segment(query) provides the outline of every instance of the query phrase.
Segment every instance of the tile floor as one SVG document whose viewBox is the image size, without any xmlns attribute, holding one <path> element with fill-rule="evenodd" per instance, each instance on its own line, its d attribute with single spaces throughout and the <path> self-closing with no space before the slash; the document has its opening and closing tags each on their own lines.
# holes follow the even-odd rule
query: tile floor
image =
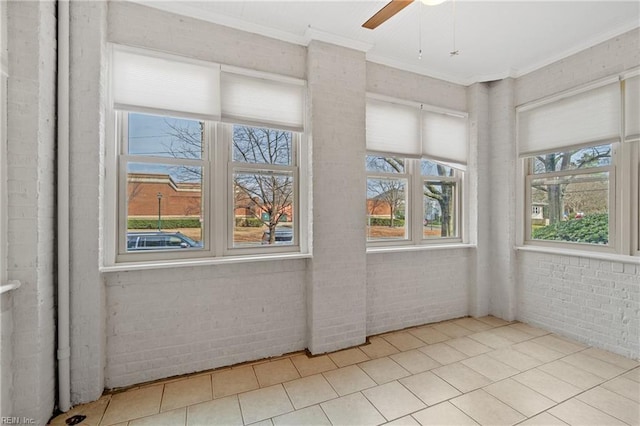
<svg viewBox="0 0 640 426">
<path fill-rule="evenodd" d="M 640 366 L 638 362 L 599 349 L 591 348 L 522 323 L 509 323 L 493 317 L 463 318 L 409 329 L 373 337 L 368 344 L 326 355 L 310 358 L 301 353 L 131 388 L 123 392 L 106 394 L 96 402 L 80 406 L 52 420 L 51 425 L 64 425 L 67 418 L 80 413 L 88 417 L 79 425 L 157 426 L 192 425 L 426 425 L 640 425 Z"/>
</svg>

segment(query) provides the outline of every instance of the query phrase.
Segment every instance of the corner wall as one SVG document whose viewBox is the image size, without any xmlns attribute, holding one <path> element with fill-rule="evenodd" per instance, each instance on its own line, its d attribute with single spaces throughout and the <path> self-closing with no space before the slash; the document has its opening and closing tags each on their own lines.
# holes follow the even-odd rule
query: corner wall
<svg viewBox="0 0 640 426">
<path fill-rule="evenodd" d="M 8 57 L 7 184 L 8 197 L 7 257 L 6 262 L 8 279 L 21 280 L 22 286 L 7 296 L 2 296 L 2 322 L 9 318 L 10 338 L 3 323 L 3 355 L 6 351 L 5 344 L 10 343 L 12 384 L 8 403 L 2 402 L 2 415 L 30 418 L 37 424 L 46 424 L 54 408 L 55 400 L 55 316 L 54 303 L 55 239 L 55 107 L 56 31 L 55 2 L 7 2 L 6 7 L 8 18 L 8 48 L 11 53 Z M 6 367 L 3 357 L 3 380 Z"/>
<path fill-rule="evenodd" d="M 640 268 L 635 257 L 618 261 L 601 261 L 585 252 L 579 256 L 538 253 L 519 251 L 515 260 L 518 269 L 517 282 L 518 310 L 517 319 L 598 347 L 636 359 L 640 356 L 640 324 L 638 320 L 640 313 Z M 518 105 L 609 76 L 615 75 L 640 65 L 640 29 L 636 29 L 517 79 L 515 86 L 515 103 Z"/>
</svg>

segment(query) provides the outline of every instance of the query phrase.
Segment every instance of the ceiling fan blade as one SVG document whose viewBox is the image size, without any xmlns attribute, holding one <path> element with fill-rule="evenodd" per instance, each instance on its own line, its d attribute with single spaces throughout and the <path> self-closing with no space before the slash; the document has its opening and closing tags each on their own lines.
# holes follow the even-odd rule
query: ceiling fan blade
<svg viewBox="0 0 640 426">
<path fill-rule="evenodd" d="M 361 26 L 368 29 L 374 29 L 392 17 L 396 14 L 414 1 L 415 0 L 393 0 L 387 4 Z"/>
</svg>

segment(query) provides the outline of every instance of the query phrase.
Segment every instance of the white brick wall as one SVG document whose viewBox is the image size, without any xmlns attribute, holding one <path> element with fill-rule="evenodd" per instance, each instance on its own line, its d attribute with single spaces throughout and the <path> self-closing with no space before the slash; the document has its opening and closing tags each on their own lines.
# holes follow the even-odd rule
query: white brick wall
<svg viewBox="0 0 640 426">
<path fill-rule="evenodd" d="M 308 343 L 310 352 L 317 354 L 363 343 L 365 339 L 366 296 L 365 221 L 365 177 L 363 164 L 365 153 L 365 80 L 366 66 L 364 53 L 315 41 L 308 46 L 308 78 L 312 142 L 313 244 L 313 258 L 310 262 L 308 290 Z"/>
<path fill-rule="evenodd" d="M 638 290 L 640 272 L 635 265 L 605 262 L 591 258 L 587 253 L 579 258 L 569 256 L 549 255 L 519 251 L 516 261 L 518 269 L 518 319 L 574 338 L 594 346 L 604 348 L 634 358 L 640 355 L 638 344 L 640 337 L 638 333 L 640 313 Z M 517 105 L 581 85 L 640 65 L 640 29 L 636 29 L 517 79 L 515 87 L 515 97 Z"/>
<path fill-rule="evenodd" d="M 249 268 L 241 264 L 109 274 L 107 281 L 107 341 L 106 388 L 113 388 L 273 356 L 304 349 L 306 323 L 305 292 L 306 260 L 290 260 L 278 262 L 258 262 Z"/>
<path fill-rule="evenodd" d="M 7 278 L 21 280 L 22 286 L 7 298 L 3 296 L 2 319 L 9 321 L 9 326 L 2 330 L 3 355 L 7 352 L 3 345 L 8 344 L 11 351 L 9 368 L 12 375 L 11 401 L 2 404 L 3 410 L 8 406 L 11 412 L 2 412 L 3 416 L 22 416 L 34 419 L 37 424 L 45 424 L 53 411 L 55 398 L 54 253 L 54 239 L 55 189 L 54 185 L 55 133 L 55 64 L 56 58 L 55 35 L 55 4 L 50 2 L 38 3 L 11 2 L 7 4 L 8 20 L 9 73 L 8 90 L 7 157 L 8 226 Z M 3 358 L 3 379 L 6 366 Z"/>
<path fill-rule="evenodd" d="M 459 248 L 453 249 L 387 253 L 371 253 L 367 255 L 367 336 L 403 328 L 468 315 L 468 289 L 469 285 L 468 266 L 472 260 L 472 249 Z"/>
<path fill-rule="evenodd" d="M 602 348 L 637 360 L 640 354 L 640 267 L 634 264 L 604 261 L 587 257 L 577 257 L 528 252 L 518 252 L 518 258 L 520 265 L 518 293 L 519 300 L 518 315 L 523 321 L 572 338 L 590 345 Z"/>
</svg>

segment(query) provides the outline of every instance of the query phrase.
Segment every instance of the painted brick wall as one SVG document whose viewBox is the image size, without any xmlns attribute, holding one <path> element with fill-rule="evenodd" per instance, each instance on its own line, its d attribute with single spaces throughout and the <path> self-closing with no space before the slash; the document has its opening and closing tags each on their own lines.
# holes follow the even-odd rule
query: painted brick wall
<svg viewBox="0 0 640 426">
<path fill-rule="evenodd" d="M 12 350 L 12 362 L 10 368 L 13 380 L 11 412 L 1 415 L 33 418 L 36 424 L 45 424 L 54 408 L 55 395 L 54 256 L 54 220 L 55 100 L 56 23 L 54 2 L 9 2 L 8 6 L 9 60 L 7 145 L 8 230 L 7 235 L 7 277 L 22 281 L 22 287 L 12 293 L 11 321 L 13 325 L 12 335 L 8 342 Z M 3 335 L 3 347 L 7 336 Z M 3 316 L 7 313 L 5 304 Z"/>
<path fill-rule="evenodd" d="M 365 339 L 366 298 L 365 219 L 365 179 L 363 163 L 365 154 L 365 80 L 366 66 L 364 53 L 320 42 L 312 41 L 308 48 L 308 76 L 311 130 L 312 134 L 313 251 L 314 256 L 310 263 L 308 290 L 308 342 L 310 352 L 317 354 L 363 343 Z"/>
<path fill-rule="evenodd" d="M 277 262 L 261 262 L 252 264 L 250 269 L 244 264 L 225 265 L 195 268 L 180 268 L 110 274 L 106 285 L 107 303 L 107 341 L 106 388 L 113 388 L 273 356 L 304 349 L 306 323 L 305 292 L 306 260 L 290 260 Z"/>
<path fill-rule="evenodd" d="M 367 253 L 366 273 L 367 277 L 367 335 L 375 334 L 425 323 L 468 315 L 470 280 L 469 272 L 473 262 L 473 249 L 449 249 L 443 250 L 410 251 L 391 253 Z M 467 92 L 465 87 L 432 78 L 374 63 L 367 62 L 367 91 L 369 92 L 461 111 L 467 111 Z M 471 160 L 466 177 L 476 173 L 475 158 Z M 466 226 L 467 231 L 474 232 Z"/>
<path fill-rule="evenodd" d="M 528 252 L 518 252 L 518 259 L 520 264 L 518 294 L 518 317 L 529 323 L 572 338 L 590 345 L 602 348 L 637 360 L 640 354 L 640 266 L 634 264 L 604 261 L 592 258 L 567 256 Z"/>
<path fill-rule="evenodd" d="M 634 358 L 640 357 L 638 345 L 640 338 L 638 331 L 640 312 L 639 288 L 640 272 L 638 265 L 606 262 L 591 258 L 587 252 L 581 257 L 520 252 L 517 257 L 518 277 L 518 319 L 599 347 Z M 516 104 L 521 104 L 615 74 L 640 65 L 640 29 L 636 29 L 531 73 L 516 80 L 515 93 Z"/>
<path fill-rule="evenodd" d="M 468 315 L 468 266 L 471 261 L 473 249 L 458 248 L 458 249 L 400 252 L 390 253 L 371 253 L 367 255 L 367 335 L 371 335 L 437 321 Z"/>
</svg>

